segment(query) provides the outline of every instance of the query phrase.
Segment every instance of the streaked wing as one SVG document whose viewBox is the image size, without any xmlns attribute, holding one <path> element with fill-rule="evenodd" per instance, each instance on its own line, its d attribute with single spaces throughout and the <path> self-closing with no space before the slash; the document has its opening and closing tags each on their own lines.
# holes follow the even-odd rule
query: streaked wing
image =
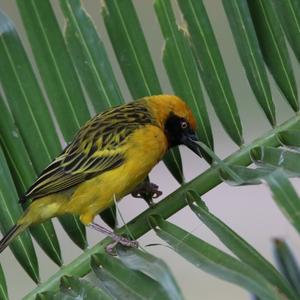
<svg viewBox="0 0 300 300">
<path fill-rule="evenodd" d="M 78 133 L 70 145 L 66 147 L 62 154 L 55 159 L 42 173 L 26 194 L 24 200 L 29 198 L 36 199 L 50 194 L 59 192 L 74 187 L 82 182 L 109 170 L 116 168 L 122 164 L 125 158 L 124 147 L 127 139 L 134 130 L 148 124 L 154 124 L 149 112 L 146 107 L 137 102 L 125 105 L 119 106 L 96 116 L 87 123 Z"/>
<path fill-rule="evenodd" d="M 89 152 L 80 152 L 80 148 L 73 148 L 73 152 L 68 152 L 69 148 L 65 151 L 46 168 L 28 191 L 25 197 L 34 199 L 71 188 L 82 182 L 113 168 L 120 166 L 124 160 L 124 156 L 121 154 L 113 150 L 108 151 L 106 150 L 98 150 L 94 155 L 90 155 Z"/>
</svg>

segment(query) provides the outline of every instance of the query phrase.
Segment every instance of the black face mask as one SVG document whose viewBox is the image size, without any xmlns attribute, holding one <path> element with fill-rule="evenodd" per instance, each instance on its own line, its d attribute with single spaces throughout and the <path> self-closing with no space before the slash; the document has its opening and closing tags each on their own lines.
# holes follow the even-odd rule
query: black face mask
<svg viewBox="0 0 300 300">
<path fill-rule="evenodd" d="M 167 119 L 165 123 L 165 132 L 167 136 L 170 148 L 179 145 L 185 145 L 195 153 L 201 157 L 201 153 L 200 152 L 199 147 L 195 142 L 199 141 L 198 140 L 198 139 L 195 132 L 190 126 L 188 122 L 183 118 L 177 116 L 173 114 L 171 114 Z"/>
</svg>

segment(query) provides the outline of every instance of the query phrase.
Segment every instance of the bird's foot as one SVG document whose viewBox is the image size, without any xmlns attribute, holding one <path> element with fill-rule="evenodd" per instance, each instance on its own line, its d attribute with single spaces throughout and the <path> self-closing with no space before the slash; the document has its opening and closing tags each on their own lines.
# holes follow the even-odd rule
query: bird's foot
<svg viewBox="0 0 300 300">
<path fill-rule="evenodd" d="M 151 207 L 154 204 L 152 200 L 153 199 L 155 199 L 159 197 L 163 194 L 162 191 L 159 190 L 159 186 L 146 180 L 145 181 L 138 185 L 135 189 L 131 194 L 131 195 L 136 198 L 140 198 L 144 199 Z"/>
<path fill-rule="evenodd" d="M 118 244 L 120 243 L 122 245 L 128 247 L 138 248 L 139 244 L 138 245 L 138 241 L 134 240 L 126 239 L 128 238 L 115 234 L 114 232 L 107 229 L 95 223 L 92 223 L 88 226 L 90 227 L 97 231 L 105 234 L 111 237 L 114 242 L 110 244 L 106 247 L 106 251 L 110 254 L 114 254 L 114 247 Z"/>
</svg>

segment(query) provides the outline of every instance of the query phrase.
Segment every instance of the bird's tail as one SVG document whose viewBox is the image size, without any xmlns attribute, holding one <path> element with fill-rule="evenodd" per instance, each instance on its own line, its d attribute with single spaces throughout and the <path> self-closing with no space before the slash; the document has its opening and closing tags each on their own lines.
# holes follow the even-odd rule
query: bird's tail
<svg viewBox="0 0 300 300">
<path fill-rule="evenodd" d="M 13 239 L 27 228 L 28 227 L 24 224 L 15 224 L 2 239 L 0 242 L 0 253 L 8 246 Z"/>
</svg>

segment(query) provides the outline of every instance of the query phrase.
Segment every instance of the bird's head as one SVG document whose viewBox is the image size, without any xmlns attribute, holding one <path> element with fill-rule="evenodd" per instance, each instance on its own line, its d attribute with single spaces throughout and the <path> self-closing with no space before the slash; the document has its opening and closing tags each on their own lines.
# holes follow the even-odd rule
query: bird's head
<svg viewBox="0 0 300 300">
<path fill-rule="evenodd" d="M 198 145 L 195 143 L 198 139 L 195 132 L 196 128 L 196 121 L 193 115 L 191 110 L 183 100 L 176 96 L 172 95 L 160 95 L 156 96 L 152 96 L 147 99 L 150 103 L 150 105 L 156 119 L 161 127 L 164 131 L 168 140 L 169 146 L 170 148 L 179 145 L 185 145 L 198 155 L 201 156 Z"/>
</svg>

